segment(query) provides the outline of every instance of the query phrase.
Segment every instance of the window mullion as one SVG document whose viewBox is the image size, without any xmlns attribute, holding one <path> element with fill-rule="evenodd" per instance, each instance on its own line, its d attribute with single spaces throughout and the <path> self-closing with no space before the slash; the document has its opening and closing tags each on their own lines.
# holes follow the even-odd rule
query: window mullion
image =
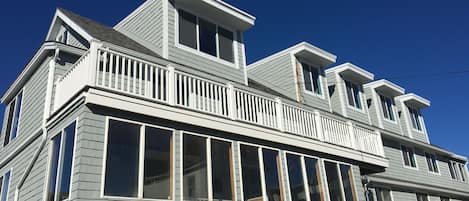
<svg viewBox="0 0 469 201">
<path fill-rule="evenodd" d="M 139 162 L 138 167 L 139 165 L 138 178 L 138 195 L 137 193 L 138 198 L 143 198 L 143 194 L 144 176 L 144 171 L 145 147 L 145 126 L 140 126 L 140 136 L 139 155 Z"/>
<path fill-rule="evenodd" d="M 220 46 L 219 41 L 219 31 L 218 27 L 220 26 L 216 25 L 215 25 L 216 27 L 216 31 L 215 29 L 216 33 L 215 39 L 216 41 L 216 54 L 217 56 L 215 57 L 220 58 L 220 48 L 219 44 Z"/>
<path fill-rule="evenodd" d="M 306 201 L 310 201 L 311 200 L 310 196 L 308 178 L 305 161 L 305 157 L 303 156 L 301 156 L 300 159 L 301 167 L 303 178 L 304 185 L 305 191 L 305 193 Z"/>
<path fill-rule="evenodd" d="M 264 164 L 263 157 L 262 148 L 258 148 L 259 167 L 261 181 L 262 197 L 263 198 L 262 200 L 266 201 L 268 200 L 267 196 L 266 185 L 265 175 L 264 168 Z"/>
<path fill-rule="evenodd" d="M 199 39 L 200 35 L 200 31 L 199 29 L 200 29 L 199 23 L 199 19 L 200 18 L 196 17 L 196 38 L 197 50 L 200 51 L 200 37 Z"/>
<path fill-rule="evenodd" d="M 336 170 L 338 173 L 339 182 L 340 186 L 340 191 L 342 196 L 342 200 L 345 201 L 346 201 L 346 197 L 344 189 L 343 179 L 342 178 L 342 174 L 340 170 L 340 165 L 338 164 L 336 164 Z"/>
<path fill-rule="evenodd" d="M 212 169 L 211 150 L 211 140 L 212 139 L 208 138 L 206 140 L 206 149 L 207 167 L 207 184 L 208 200 L 212 200 L 213 198 L 212 173 Z"/>
</svg>

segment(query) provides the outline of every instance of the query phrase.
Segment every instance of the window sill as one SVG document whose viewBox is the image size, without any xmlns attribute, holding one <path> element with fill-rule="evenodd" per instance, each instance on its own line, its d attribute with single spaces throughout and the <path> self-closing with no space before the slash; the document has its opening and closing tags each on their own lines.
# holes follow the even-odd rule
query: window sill
<svg viewBox="0 0 469 201">
<path fill-rule="evenodd" d="M 200 51 L 176 42 L 175 47 L 182 50 L 202 57 L 217 63 L 231 67 L 236 69 L 240 69 L 236 66 L 235 62 L 230 62 L 206 53 Z M 234 56 L 234 60 L 236 60 L 236 56 Z"/>
<path fill-rule="evenodd" d="M 398 124 L 397 120 L 391 120 L 384 117 L 383 116 L 383 120 L 389 123 L 396 125 L 398 125 Z"/>
<path fill-rule="evenodd" d="M 322 94 L 318 94 L 308 90 L 304 89 L 303 91 L 304 93 L 317 98 L 324 100 L 326 100 L 326 99 L 323 93 Z"/>
<path fill-rule="evenodd" d="M 404 165 L 403 167 L 407 169 L 409 169 L 417 171 L 419 170 L 418 167 L 413 167 Z"/>
<path fill-rule="evenodd" d="M 424 134 L 426 133 L 422 130 L 418 130 L 414 128 L 412 128 L 412 131 L 416 133 L 423 134 Z"/>
<path fill-rule="evenodd" d="M 439 172 L 426 171 L 430 174 L 433 175 L 441 176 L 441 173 Z"/>
<path fill-rule="evenodd" d="M 366 115 L 366 113 L 364 109 L 363 108 L 361 109 L 351 106 L 348 104 L 347 103 L 347 108 L 357 112 L 359 112 Z"/>
</svg>

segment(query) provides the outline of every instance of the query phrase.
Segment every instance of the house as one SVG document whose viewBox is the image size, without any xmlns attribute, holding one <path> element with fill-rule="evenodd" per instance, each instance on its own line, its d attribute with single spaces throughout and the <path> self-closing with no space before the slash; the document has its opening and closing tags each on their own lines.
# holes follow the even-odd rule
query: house
<svg viewBox="0 0 469 201">
<path fill-rule="evenodd" d="M 7 106 L 0 138 L 0 201 L 39 200 L 55 201 L 68 200 L 242 200 L 307 201 L 422 200 L 435 199 L 469 200 L 469 188 L 466 158 L 430 144 L 421 111 L 431 103 L 415 94 L 405 94 L 403 89 L 388 81 L 374 81 L 374 75 L 358 66 L 348 63 L 328 68 L 336 62 L 335 55 L 307 43 L 301 43 L 247 66 L 243 33 L 255 25 L 255 17 L 220 0 L 148 0 L 112 28 L 63 9 L 57 9 L 44 43 L 2 97 L 1 102 Z"/>
</svg>

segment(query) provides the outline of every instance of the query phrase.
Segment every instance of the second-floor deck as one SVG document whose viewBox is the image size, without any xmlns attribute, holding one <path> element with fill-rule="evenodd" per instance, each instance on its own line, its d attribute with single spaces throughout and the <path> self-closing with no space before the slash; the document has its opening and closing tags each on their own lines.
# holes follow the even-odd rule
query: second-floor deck
<svg viewBox="0 0 469 201">
<path fill-rule="evenodd" d="M 221 83 L 180 71 L 172 65 L 165 66 L 136 57 L 106 46 L 93 42 L 90 49 L 86 52 L 56 84 L 54 104 L 54 111 L 58 110 L 84 89 L 91 87 L 105 90 L 157 103 L 198 112 L 229 120 L 248 124 L 330 144 L 356 151 L 369 156 L 384 159 L 384 154 L 380 131 L 375 128 L 323 111 L 301 105 L 291 100 L 274 96 L 266 93 L 243 86 L 236 86 L 230 83 Z"/>
</svg>

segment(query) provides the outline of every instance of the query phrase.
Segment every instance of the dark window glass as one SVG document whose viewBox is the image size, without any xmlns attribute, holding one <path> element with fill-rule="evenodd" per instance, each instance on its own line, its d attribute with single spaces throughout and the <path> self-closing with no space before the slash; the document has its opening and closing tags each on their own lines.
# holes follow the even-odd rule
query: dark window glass
<svg viewBox="0 0 469 201">
<path fill-rule="evenodd" d="M 329 162 L 325 162 L 325 167 L 327 180 L 328 184 L 330 201 L 341 201 L 343 200 L 339 174 L 338 173 L 338 168 L 336 163 Z"/>
<path fill-rule="evenodd" d="M 17 97 L 16 96 L 16 101 L 14 117 L 12 128 L 11 140 L 15 139 L 17 137 L 18 129 L 19 122 L 22 102 L 22 93 L 21 91 Z"/>
<path fill-rule="evenodd" d="M 440 197 L 440 200 L 443 201 L 450 201 L 450 199 L 446 197 Z"/>
<path fill-rule="evenodd" d="M 343 187 L 346 200 L 347 201 L 355 201 L 353 181 L 351 166 L 341 164 L 340 167 L 341 174 Z"/>
<path fill-rule="evenodd" d="M 306 201 L 306 197 L 304 181 L 301 163 L 301 159 L 300 156 L 289 154 L 287 154 L 287 159 L 288 171 L 290 188 L 291 198 L 294 201 Z"/>
<path fill-rule="evenodd" d="M 233 32 L 227 30 L 220 27 L 218 27 L 219 48 L 219 50 L 220 58 L 230 62 L 233 62 L 234 60 L 233 45 Z"/>
<path fill-rule="evenodd" d="M 193 15 L 181 10 L 179 10 L 179 43 L 195 49 L 197 49 L 197 37 L 196 28 L 197 20 L 196 16 Z"/>
<path fill-rule="evenodd" d="M 231 148 L 231 143 L 217 140 L 211 140 L 211 149 L 212 171 L 212 180 L 213 196 L 214 200 L 232 200 L 233 195 L 232 194 L 232 183 L 233 183 L 231 175 L 233 170 L 231 169 L 232 165 Z"/>
<path fill-rule="evenodd" d="M 402 153 L 404 161 L 404 163 L 406 166 L 410 166 L 410 159 L 408 153 L 407 147 L 403 146 L 401 146 Z"/>
<path fill-rule="evenodd" d="M 159 199 L 171 199 L 171 185 L 172 181 L 171 168 L 172 160 L 171 162 L 172 133 L 171 131 L 150 127 L 145 127 L 145 148 L 144 171 L 143 196 L 144 198 Z"/>
<path fill-rule="evenodd" d="M 10 180 L 10 173 L 11 175 L 10 171 L 5 174 L 3 183 L 3 188 L 1 194 L 1 201 L 7 201 L 7 197 L 9 188 Z"/>
<path fill-rule="evenodd" d="M 416 163 L 413 149 L 408 149 L 409 159 L 410 159 L 411 167 L 416 167 Z"/>
<path fill-rule="evenodd" d="M 200 18 L 199 19 L 199 35 L 200 51 L 204 52 L 213 56 L 217 56 L 216 35 L 216 25 L 215 25 Z"/>
<path fill-rule="evenodd" d="M 141 126 L 134 124 L 110 120 L 109 122 L 106 167 L 104 194 L 108 196 L 137 197 L 138 191 L 139 150 L 140 130 Z"/>
<path fill-rule="evenodd" d="M 3 176 L 0 176 L 0 196 L 2 194 L 2 190 L 3 180 Z"/>
<path fill-rule="evenodd" d="M 306 90 L 313 92 L 316 94 L 321 94 L 320 75 L 319 69 L 304 63 L 302 63 L 303 68 L 304 80 Z"/>
<path fill-rule="evenodd" d="M 70 186 L 72 171 L 71 173 L 72 167 L 73 155 L 75 138 L 76 124 L 75 122 L 71 124 L 66 128 L 65 128 L 64 132 L 62 136 L 65 137 L 64 142 L 65 142 L 65 146 L 63 149 L 63 155 L 60 180 L 61 180 L 60 183 L 58 191 L 59 200 L 63 200 L 68 199 L 69 195 Z"/>
<path fill-rule="evenodd" d="M 462 181 L 463 181 L 465 182 L 467 178 L 466 179 L 466 174 L 467 170 L 464 166 L 463 164 L 459 164 L 459 169 L 461 173 L 461 177 Z"/>
<path fill-rule="evenodd" d="M 360 96 L 361 87 L 360 86 L 349 81 L 345 81 L 346 84 L 347 94 L 349 105 L 357 108 L 360 109 L 362 108 Z"/>
<path fill-rule="evenodd" d="M 305 89 L 309 91 L 313 91 L 312 81 L 311 76 L 311 70 L 309 66 L 304 64 L 302 64 L 303 69 L 303 73 L 304 79 Z"/>
<path fill-rule="evenodd" d="M 413 128 L 420 131 L 422 130 L 422 128 L 420 120 L 420 115 L 418 111 L 409 107 L 408 107 L 410 114 Z"/>
<path fill-rule="evenodd" d="M 207 175 L 207 157 L 206 142 L 206 138 L 196 136 L 192 135 L 184 135 L 183 140 L 183 182 L 184 196 L 183 200 L 208 200 L 208 193 L 207 186 L 208 188 Z"/>
<path fill-rule="evenodd" d="M 9 144 L 10 140 L 11 132 L 12 128 L 12 124 L 14 116 L 14 113 L 16 102 L 14 99 L 10 104 L 9 107 L 7 123 L 6 128 L 4 139 L 4 141 L 3 145 L 5 146 Z"/>
<path fill-rule="evenodd" d="M 269 150 L 267 149 L 263 149 L 263 155 L 264 169 L 266 188 L 267 196 L 269 201 L 278 201 L 282 200 L 281 194 L 280 191 L 281 190 L 280 185 L 280 178 L 279 176 L 280 174 L 278 166 L 279 162 L 279 158 L 278 151 Z"/>
<path fill-rule="evenodd" d="M 448 162 L 449 170 L 450 170 L 450 174 L 452 179 L 456 179 L 457 178 L 456 175 L 455 170 L 453 166 L 453 163 L 452 162 Z"/>
<path fill-rule="evenodd" d="M 382 109 L 383 110 L 383 114 L 385 118 L 391 120 L 395 120 L 394 115 L 393 109 L 394 105 L 394 103 L 392 99 L 384 96 L 380 96 Z"/>
<path fill-rule="evenodd" d="M 376 193 L 377 201 L 392 201 L 390 190 L 385 189 L 381 189 L 377 188 L 376 191 Z"/>
<path fill-rule="evenodd" d="M 253 200 L 262 200 L 261 180 L 260 175 L 258 148 L 250 146 L 245 145 L 241 145 L 240 151 L 241 153 L 242 177 L 243 181 L 244 201 Z"/>
<path fill-rule="evenodd" d="M 424 194 L 417 194 L 417 201 L 428 201 L 428 196 Z"/>
<path fill-rule="evenodd" d="M 55 198 L 55 193 L 57 178 L 58 169 L 61 141 L 61 135 L 59 134 L 52 139 L 52 152 L 51 159 L 50 172 L 48 184 L 48 191 L 47 200 L 49 201 L 53 201 Z"/>
<path fill-rule="evenodd" d="M 323 200 L 322 197 L 322 193 L 321 188 L 319 184 L 320 184 L 320 174 L 318 166 L 318 160 L 316 159 L 309 158 L 305 158 L 305 164 L 308 182 L 308 185 L 310 196 L 311 201 L 319 201 Z"/>
</svg>

